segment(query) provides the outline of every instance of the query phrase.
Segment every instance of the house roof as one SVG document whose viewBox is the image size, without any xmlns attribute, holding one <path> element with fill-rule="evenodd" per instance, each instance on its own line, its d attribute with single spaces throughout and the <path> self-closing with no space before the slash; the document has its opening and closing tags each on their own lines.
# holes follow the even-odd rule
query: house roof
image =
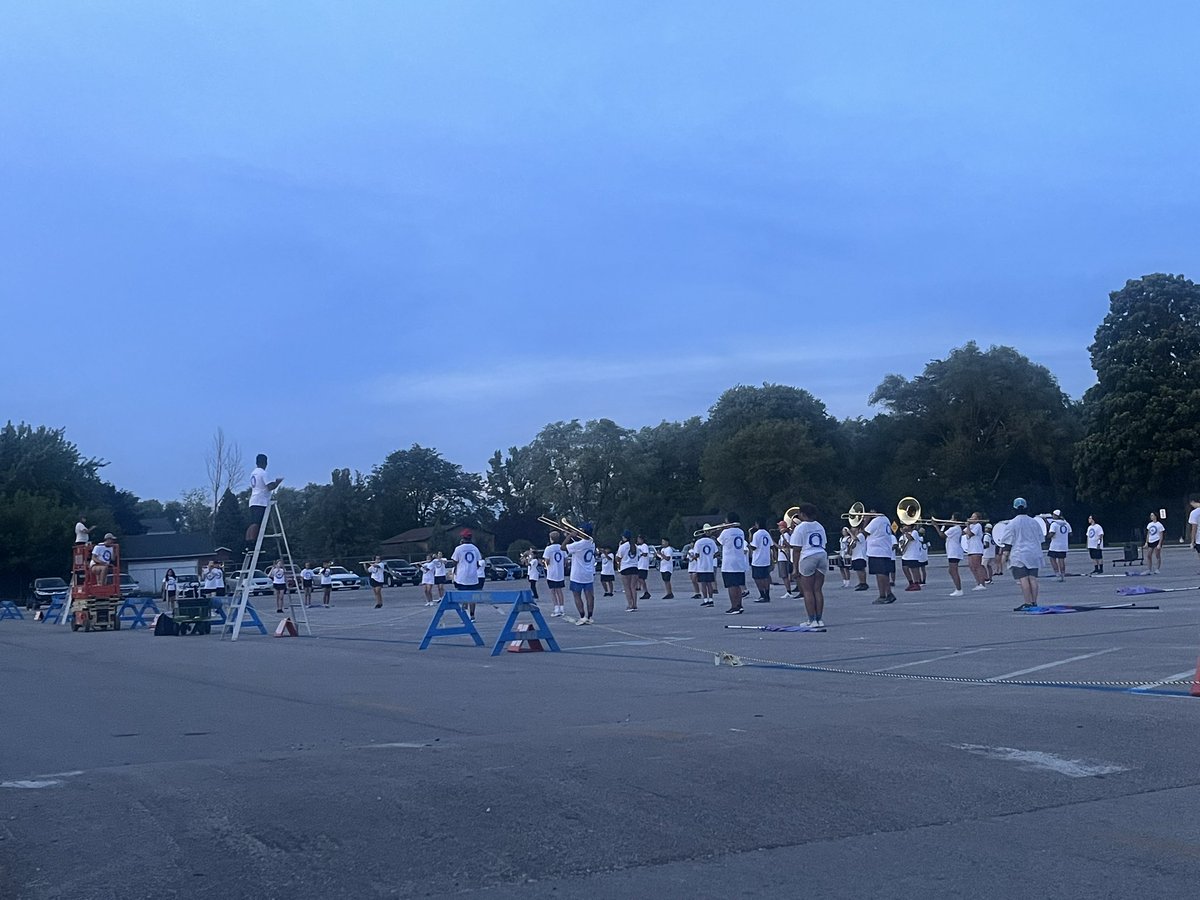
<svg viewBox="0 0 1200 900">
<path fill-rule="evenodd" d="M 221 549 L 230 549 L 215 547 L 211 536 L 200 533 L 170 533 L 126 536 L 120 541 L 122 561 L 185 558 L 211 556 Z"/>
<path fill-rule="evenodd" d="M 466 527 L 476 533 L 491 535 L 489 530 L 464 524 L 456 524 L 451 526 L 433 527 L 423 527 L 411 529 L 389 538 L 380 543 L 385 544 L 416 543 L 430 540 L 437 533 L 447 533 L 456 534 Z"/>
<path fill-rule="evenodd" d="M 147 534 L 165 534 L 176 533 L 176 529 L 169 518 L 164 517 L 141 518 L 140 523 Z"/>
</svg>

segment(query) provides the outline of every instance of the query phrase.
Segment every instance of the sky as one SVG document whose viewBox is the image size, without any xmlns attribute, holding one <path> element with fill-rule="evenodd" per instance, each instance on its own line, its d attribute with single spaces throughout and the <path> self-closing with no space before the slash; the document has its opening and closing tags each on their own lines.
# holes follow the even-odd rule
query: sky
<svg viewBox="0 0 1200 900">
<path fill-rule="evenodd" d="M 0 282 L 6 338 L 0 357 L 0 418 L 61 428 L 117 487 L 165 500 L 205 483 L 204 455 L 218 426 L 252 458 L 265 451 L 288 485 L 327 481 L 332 468 L 366 470 L 416 442 L 480 473 L 494 450 L 528 443 L 547 422 L 606 417 L 632 428 L 704 414 L 734 384 L 789 383 L 813 392 L 836 417 L 873 416 L 867 397 L 889 372 L 911 377 L 966 342 L 1010 345 L 1052 371 L 1075 399 L 1094 381 L 1086 346 L 1125 280 L 1160 271 L 1198 277 L 1200 6 L 1179 2 L 705 2 L 334 2 L 10 3 L 0 3 Z"/>
</svg>

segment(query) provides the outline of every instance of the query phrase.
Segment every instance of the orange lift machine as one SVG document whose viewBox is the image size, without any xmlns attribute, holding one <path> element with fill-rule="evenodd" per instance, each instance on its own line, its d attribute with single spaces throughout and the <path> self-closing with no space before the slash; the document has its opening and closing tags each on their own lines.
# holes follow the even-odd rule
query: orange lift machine
<svg viewBox="0 0 1200 900">
<path fill-rule="evenodd" d="M 109 569 L 104 583 L 99 583 L 95 572 L 90 565 L 94 544 L 74 544 L 72 563 L 71 598 L 71 627 L 74 632 L 81 628 L 85 631 L 120 629 L 119 609 L 122 599 L 120 592 L 120 549 L 118 543 L 113 545 L 112 564 Z"/>
</svg>

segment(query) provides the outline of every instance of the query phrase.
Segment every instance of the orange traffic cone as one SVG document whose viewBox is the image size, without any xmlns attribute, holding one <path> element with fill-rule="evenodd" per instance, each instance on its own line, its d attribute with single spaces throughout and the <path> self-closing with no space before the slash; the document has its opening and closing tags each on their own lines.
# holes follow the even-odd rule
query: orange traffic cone
<svg viewBox="0 0 1200 900">
<path fill-rule="evenodd" d="M 274 634 L 275 637 L 294 636 L 298 636 L 298 632 L 294 623 L 290 617 L 286 617 L 279 622 Z"/>
<path fill-rule="evenodd" d="M 1200 660 L 1198 658 L 1197 669 L 1190 686 L 1190 695 L 1194 697 L 1200 697 Z"/>
</svg>

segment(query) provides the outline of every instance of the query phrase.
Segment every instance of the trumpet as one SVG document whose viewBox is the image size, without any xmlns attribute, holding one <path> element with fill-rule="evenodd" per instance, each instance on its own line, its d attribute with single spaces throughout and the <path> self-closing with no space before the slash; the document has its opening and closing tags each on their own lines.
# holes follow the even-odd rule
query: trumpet
<svg viewBox="0 0 1200 900">
<path fill-rule="evenodd" d="M 905 497 L 900 500 L 897 506 L 896 515 L 902 525 L 962 526 L 969 522 L 953 519 L 940 519 L 932 517 L 926 518 L 921 518 L 921 503 L 914 497 Z M 976 524 L 988 524 L 991 520 L 983 519 L 977 519 Z"/>
<path fill-rule="evenodd" d="M 715 525 L 709 525 L 693 532 L 693 537 L 698 538 L 718 534 L 726 528 L 741 528 L 740 522 L 728 522 Z"/>
<path fill-rule="evenodd" d="M 884 514 L 866 511 L 864 504 L 860 501 L 855 501 L 847 512 L 842 514 L 840 518 L 847 520 L 850 527 L 856 527 L 862 523 L 865 519 L 877 517 Z"/>
<path fill-rule="evenodd" d="M 574 540 L 590 540 L 591 536 L 587 534 L 584 530 L 572 524 L 566 519 L 556 519 L 545 516 L 539 516 L 537 521 L 555 530 L 561 531 L 566 535 Z"/>
</svg>

